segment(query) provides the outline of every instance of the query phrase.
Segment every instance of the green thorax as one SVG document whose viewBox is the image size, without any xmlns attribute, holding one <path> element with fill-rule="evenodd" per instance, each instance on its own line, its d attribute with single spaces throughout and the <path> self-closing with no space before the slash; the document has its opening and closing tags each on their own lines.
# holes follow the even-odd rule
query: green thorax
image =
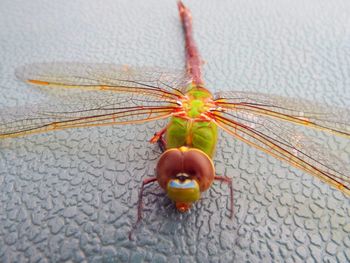
<svg viewBox="0 0 350 263">
<path fill-rule="evenodd" d="M 203 87 L 196 85 L 192 84 L 188 84 L 190 85 L 187 87 L 188 92 L 187 90 L 186 95 L 190 96 L 196 99 L 201 99 L 212 98 L 212 95 L 210 91 Z"/>
<path fill-rule="evenodd" d="M 217 139 L 217 127 L 211 120 L 200 120 L 198 119 L 203 112 L 207 111 L 210 106 L 207 101 L 213 97 L 210 92 L 204 88 L 196 86 L 191 84 L 186 95 L 186 100 L 182 101 L 182 105 L 186 115 L 185 117 L 172 117 L 167 128 L 166 138 L 167 148 L 178 148 L 182 146 L 194 147 L 200 149 L 211 157 L 212 157 L 215 151 Z"/>
<path fill-rule="evenodd" d="M 207 109 L 207 105 L 206 101 L 211 98 L 212 98 L 212 94 L 206 89 L 202 87 L 191 84 L 188 87 L 188 91 L 185 95 L 189 99 L 183 102 L 183 106 L 185 110 L 190 118 L 197 118 L 199 117 L 201 113 L 205 112 Z"/>
</svg>

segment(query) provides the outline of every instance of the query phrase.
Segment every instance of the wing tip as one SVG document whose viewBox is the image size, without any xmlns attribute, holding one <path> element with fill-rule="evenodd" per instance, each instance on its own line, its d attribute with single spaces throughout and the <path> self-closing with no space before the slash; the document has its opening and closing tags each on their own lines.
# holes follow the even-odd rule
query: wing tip
<svg viewBox="0 0 350 263">
<path fill-rule="evenodd" d="M 15 77 L 16 75 L 17 79 L 24 81 L 26 81 L 25 72 L 26 72 L 25 68 L 26 70 L 26 66 L 21 66 L 17 68 L 16 67 L 15 73 Z"/>
<path fill-rule="evenodd" d="M 15 69 L 15 74 L 16 78 L 24 82 L 29 82 L 27 81 L 34 77 L 33 76 L 32 70 L 36 68 L 36 64 L 25 64 L 20 66 Z"/>
</svg>

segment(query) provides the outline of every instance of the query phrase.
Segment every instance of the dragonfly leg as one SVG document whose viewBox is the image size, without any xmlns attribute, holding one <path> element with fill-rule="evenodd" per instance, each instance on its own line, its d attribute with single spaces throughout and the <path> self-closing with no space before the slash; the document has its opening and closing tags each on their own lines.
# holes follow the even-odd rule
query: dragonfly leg
<svg viewBox="0 0 350 263">
<path fill-rule="evenodd" d="M 157 142 L 160 149 L 162 153 L 166 150 L 166 143 L 162 135 Z"/>
<path fill-rule="evenodd" d="M 163 136 L 167 129 L 167 127 L 164 128 L 160 131 L 154 134 L 155 135 L 151 138 L 150 142 L 153 143 L 157 143 L 159 146 L 162 152 L 164 152 L 166 148 L 166 143 L 163 137 Z"/>
<path fill-rule="evenodd" d="M 145 186 L 158 180 L 157 179 L 156 177 L 153 178 L 148 178 L 143 180 L 139 195 L 138 201 L 138 205 L 137 220 L 129 234 L 129 240 L 132 240 L 132 235 L 138 224 L 142 219 L 142 215 L 143 201 L 142 203 L 143 198 L 143 194 Z"/>
<path fill-rule="evenodd" d="M 233 192 L 232 179 L 226 176 L 216 176 L 215 175 L 214 180 L 220 181 L 226 183 L 227 183 L 228 186 L 230 190 L 230 219 L 234 218 L 233 217 L 233 207 L 234 209 L 233 202 Z"/>
</svg>

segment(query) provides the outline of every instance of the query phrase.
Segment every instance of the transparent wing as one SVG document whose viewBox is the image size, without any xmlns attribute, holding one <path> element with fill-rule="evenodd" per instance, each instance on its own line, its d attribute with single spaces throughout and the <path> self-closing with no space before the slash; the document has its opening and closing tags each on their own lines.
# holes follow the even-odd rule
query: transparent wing
<svg viewBox="0 0 350 263">
<path fill-rule="evenodd" d="M 132 68 L 125 66 L 118 66 L 111 64 L 56 63 L 30 64 L 17 69 L 16 74 L 20 79 L 31 84 L 55 88 L 66 88 L 71 91 L 67 93 L 56 93 L 57 97 L 40 104 L 1 110 L 0 116 L 0 138 L 13 137 L 68 128 L 137 123 L 160 119 L 171 116 L 173 112 L 181 109 L 176 100 L 182 97 L 188 83 L 188 76 L 182 71 L 175 71 L 153 68 Z M 79 92 L 70 92 L 74 90 Z"/>
<path fill-rule="evenodd" d="M 216 104 L 226 110 L 234 112 L 238 111 L 250 113 L 262 116 L 267 116 L 271 118 L 275 118 L 296 124 L 306 126 L 317 129 L 322 130 L 344 136 L 350 139 L 350 110 L 322 104 L 318 104 L 307 100 L 296 99 L 258 93 L 228 91 L 230 92 L 220 92 L 215 95 Z"/>
<path fill-rule="evenodd" d="M 218 109 L 209 113 L 212 119 L 227 132 L 246 143 L 317 177 L 323 181 L 345 193 L 350 195 L 350 173 L 348 156 L 344 157 L 350 150 L 348 117 L 340 114 L 346 114 L 348 110 L 330 108 L 325 105 L 318 105 L 309 102 L 255 93 L 229 92 L 224 95 L 217 95 Z M 332 149 L 323 143 L 328 140 L 340 142 L 342 149 Z M 341 151 L 346 152 L 342 156 Z"/>
<path fill-rule="evenodd" d="M 110 64 L 97 64 L 89 63 L 57 62 L 55 63 L 41 63 L 25 65 L 16 70 L 16 76 L 23 81 L 36 85 L 40 85 L 50 87 L 58 87 L 83 90 L 108 91 L 119 92 L 140 93 L 152 97 L 168 99 L 172 100 L 183 94 L 190 81 L 189 77 L 185 71 L 180 71 L 157 68 L 141 68 Z"/>
<path fill-rule="evenodd" d="M 74 94 L 74 96 L 62 97 L 54 101 L 52 100 L 35 105 L 3 109 L 0 113 L 0 138 L 17 137 L 31 134 L 71 128 L 112 125 L 117 124 L 133 124 L 166 118 L 171 116 L 179 107 L 176 102 L 167 101 L 162 99 L 145 100 L 144 94 L 136 94 L 131 95 L 126 93 L 117 95 L 113 92 L 107 92 L 103 100 L 93 92 L 87 91 L 82 93 Z"/>
</svg>

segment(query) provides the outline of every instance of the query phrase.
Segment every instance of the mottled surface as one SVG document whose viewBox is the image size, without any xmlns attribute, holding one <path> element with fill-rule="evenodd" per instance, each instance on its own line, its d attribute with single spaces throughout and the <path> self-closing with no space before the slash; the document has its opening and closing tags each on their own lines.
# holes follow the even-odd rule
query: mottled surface
<svg viewBox="0 0 350 263">
<path fill-rule="evenodd" d="M 343 262 L 350 261 L 350 199 L 308 175 L 296 170 L 223 135 L 219 143 L 215 163 L 219 174 L 227 174 L 234 179 L 235 215 L 233 221 L 228 218 L 228 187 L 216 183 L 190 213 L 183 215 L 176 213 L 173 206 L 156 185 L 147 188 L 145 202 L 145 219 L 135 232 L 134 241 L 129 241 L 127 236 L 136 218 L 136 205 L 139 186 L 143 178 L 154 175 L 154 169 L 159 152 L 156 146 L 146 143 L 154 131 L 160 129 L 162 123 L 151 123 L 146 125 L 70 130 L 15 139 L 7 139 L 0 142 L 0 262 L 55 262 L 59 261 L 154 262 Z M 206 81 L 214 90 L 231 89 L 258 91 L 310 99 L 350 107 L 350 2 L 346 0 L 324 1 L 228 1 L 185 1 L 193 12 L 195 36 L 206 64 L 204 71 Z M 180 68 L 184 65 L 183 42 L 175 1 L 45 1 L 1 0 L 0 5 L 0 107 L 25 104 L 45 99 L 45 94 L 16 80 L 13 73 L 15 68 L 26 63 L 45 61 L 113 62 L 119 64 L 158 66 Z M 324 137 L 324 143 L 339 151 L 343 157 L 350 158 L 350 147 L 347 141 L 329 141 Z"/>
</svg>

